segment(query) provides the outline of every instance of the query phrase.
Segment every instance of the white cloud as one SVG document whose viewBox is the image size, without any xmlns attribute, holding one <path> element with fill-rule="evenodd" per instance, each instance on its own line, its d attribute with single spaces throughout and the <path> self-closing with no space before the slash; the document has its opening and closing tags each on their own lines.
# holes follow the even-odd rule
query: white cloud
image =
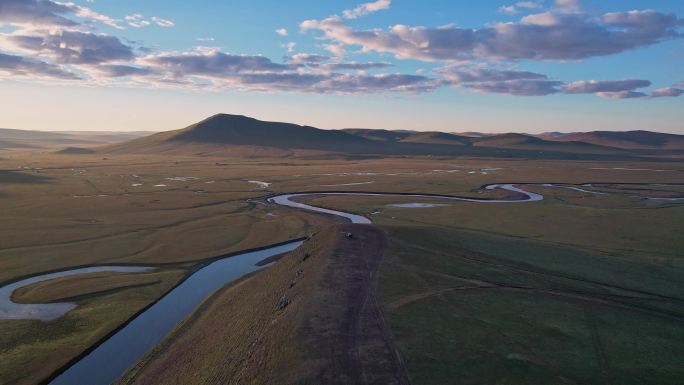
<svg viewBox="0 0 684 385">
<path fill-rule="evenodd" d="M 136 13 L 125 17 L 125 21 L 126 21 L 128 25 L 136 28 L 140 28 L 149 26 L 153 24 L 162 27 L 172 27 L 175 25 L 172 21 L 161 18 L 154 16 L 147 18 L 140 14 Z"/>
<path fill-rule="evenodd" d="M 651 98 L 666 97 L 677 97 L 683 94 L 684 94 L 684 89 L 672 87 L 664 87 L 666 88 L 661 88 L 653 90 L 650 95 Z"/>
<path fill-rule="evenodd" d="M 493 81 L 526 80 L 536 80 L 547 79 L 547 76 L 542 74 L 525 71 L 499 70 L 480 68 L 444 67 L 436 70 L 436 72 L 444 75 L 446 79 L 458 83 L 483 82 Z"/>
<path fill-rule="evenodd" d="M 505 6 L 501 6 L 498 8 L 498 12 L 501 13 L 505 14 L 512 15 L 519 13 L 519 11 L 515 6 L 511 5 L 503 5 Z"/>
<path fill-rule="evenodd" d="M 287 43 L 282 45 L 282 47 L 286 49 L 288 53 L 294 52 L 294 51 L 296 44 L 295 42 L 289 42 Z"/>
<path fill-rule="evenodd" d="M 323 48 L 335 56 L 340 58 L 342 57 L 346 54 L 346 50 L 344 45 L 340 44 L 326 44 L 322 46 L 324 47 Z"/>
<path fill-rule="evenodd" d="M 173 21 L 154 16 L 150 18 L 152 22 L 161 27 L 172 27 L 176 24 Z"/>
<path fill-rule="evenodd" d="M 295 64 L 314 63 L 318 63 L 328 61 L 330 57 L 323 55 L 303 53 L 299 53 L 301 54 L 296 54 L 290 57 L 290 62 Z"/>
<path fill-rule="evenodd" d="M 51 1 L 27 0 L 2 0 L 0 3 L 0 23 L 6 23 L 12 25 L 54 26 L 73 26 L 78 24 L 72 20 L 68 19 L 63 15 L 73 14 L 73 8 L 67 5 Z"/>
<path fill-rule="evenodd" d="M 375 0 L 377 1 L 362 4 L 350 10 L 344 10 L 342 14 L 344 18 L 349 19 L 353 19 L 373 13 L 378 11 L 383 10 L 389 9 L 391 4 L 391 0 Z"/>
<path fill-rule="evenodd" d="M 519 22 L 501 23 L 474 29 L 451 26 L 439 27 L 414 27 L 398 24 L 386 30 L 376 29 L 356 30 L 345 24 L 341 18 L 334 16 L 321 20 L 305 20 L 300 25 L 302 31 L 316 30 L 323 33 L 323 37 L 333 44 L 349 46 L 360 46 L 362 52 L 389 53 L 400 59 L 413 59 L 429 61 L 510 60 L 578 60 L 615 54 L 628 50 L 653 45 L 666 40 L 682 38 L 679 30 L 684 22 L 672 14 L 665 14 L 653 11 L 607 13 L 601 20 L 582 13 L 558 13 L 548 12 L 525 16 Z"/>
<path fill-rule="evenodd" d="M 66 64 L 96 64 L 117 61 L 129 61 L 135 58 L 133 48 L 123 43 L 117 38 L 113 36 L 70 30 L 52 30 L 50 31 L 18 31 L 8 34 L 0 34 L 0 39 L 9 47 L 43 57 L 50 57 L 55 63 Z"/>
<path fill-rule="evenodd" d="M 638 91 L 617 91 L 613 92 L 597 92 L 596 95 L 602 97 L 612 99 L 624 99 L 643 98 L 648 96 L 646 93 Z"/>
<path fill-rule="evenodd" d="M 283 28 L 280 28 L 275 30 L 276 34 L 280 35 L 281 36 L 288 36 L 288 32 L 287 29 Z"/>
<path fill-rule="evenodd" d="M 533 9 L 539 9 L 543 8 L 542 4 L 537 1 L 522 1 L 515 3 L 515 5 L 503 5 L 498 8 L 498 12 L 501 13 L 511 15 L 518 14 L 524 9 L 532 10 Z"/>
<path fill-rule="evenodd" d="M 563 12 L 573 13 L 577 13 L 582 11 L 582 6 L 580 0 L 555 0 L 555 5 L 557 9 Z"/>
<path fill-rule="evenodd" d="M 550 80 L 533 80 L 524 79 L 520 80 L 512 80 L 469 83 L 461 84 L 460 86 L 476 92 L 487 93 L 494 93 L 507 95 L 524 96 L 543 96 L 558 93 L 559 91 L 558 87 L 562 85 L 562 82 Z"/>
<path fill-rule="evenodd" d="M 647 80 L 633 79 L 629 79 L 625 80 L 600 80 L 578 81 L 570 83 L 564 86 L 564 92 L 570 94 L 592 94 L 604 92 L 617 92 L 632 91 L 636 89 L 650 86 L 651 82 Z"/>
<path fill-rule="evenodd" d="M 97 21 L 116 29 L 126 29 L 122 25 L 122 20 L 117 19 L 98 13 L 94 11 L 89 8 L 80 6 L 73 3 L 61 3 L 57 2 L 57 4 L 61 4 L 66 6 L 73 10 L 75 16 Z"/>
<path fill-rule="evenodd" d="M 44 77 L 65 80 L 76 80 L 81 78 L 77 75 L 69 72 L 56 65 L 48 63 L 35 59 L 15 55 L 11 55 L 0 53 L 0 74 L 4 74 L 11 77 L 15 77 L 44 78 Z"/>
</svg>

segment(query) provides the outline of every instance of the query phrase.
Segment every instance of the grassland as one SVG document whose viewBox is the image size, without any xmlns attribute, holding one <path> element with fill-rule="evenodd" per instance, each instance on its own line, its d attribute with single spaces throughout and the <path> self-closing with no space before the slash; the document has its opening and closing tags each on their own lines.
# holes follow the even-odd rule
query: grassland
<svg viewBox="0 0 684 385">
<path fill-rule="evenodd" d="M 373 215 L 374 221 L 388 232 L 391 245 L 379 276 L 381 301 L 414 384 L 440 384 L 457 382 L 467 384 L 677 384 L 684 374 L 681 364 L 684 354 L 681 342 L 684 338 L 684 245 L 680 234 L 684 228 L 682 203 L 636 199 L 633 194 L 678 193 L 678 187 L 626 186 L 603 187 L 615 195 L 594 195 L 567 190 L 545 190 L 546 201 L 530 204 L 497 205 L 462 203 L 423 209 L 396 208 L 387 205 L 416 198 L 323 197 L 310 199 L 308 203 Z"/>
<path fill-rule="evenodd" d="M 182 269 L 163 269 L 158 271 L 144 274 L 88 274 L 42 282 L 17 290 L 14 298 L 15 302 L 32 303 L 59 302 L 69 301 L 77 303 L 78 307 L 63 317 L 51 322 L 45 322 L 34 320 L 0 320 L 0 384 L 35 384 L 46 378 L 54 371 L 81 353 L 124 322 L 136 312 L 153 302 L 176 283 L 186 273 Z"/>
<path fill-rule="evenodd" d="M 297 250 L 281 259 L 276 265 L 221 289 L 121 380 L 119 384 L 239 384 L 243 383 L 314 384 L 340 384 L 369 382 L 387 384 L 405 384 L 404 373 L 387 343 L 388 334 L 381 329 L 382 323 L 375 300 L 372 277 L 382 254 L 384 239 L 382 232 L 370 226 L 348 224 L 322 229 Z M 351 231 L 355 236 L 349 240 L 343 235 Z"/>
<path fill-rule="evenodd" d="M 372 219 L 388 233 L 391 250 L 380 270 L 380 298 L 414 383 L 444 383 L 441 374 L 463 378 L 463 383 L 610 383 L 666 383 L 680 374 L 682 327 L 682 302 L 671 298 L 683 298 L 684 203 L 645 200 L 633 196 L 681 195 L 682 187 L 639 187 L 628 183 L 682 183 L 682 163 L 512 160 L 420 157 L 372 159 L 283 159 L 124 155 L 63 155 L 14 151 L 0 154 L 0 282 L 7 283 L 29 275 L 84 265 L 126 263 L 158 265 L 164 269 L 145 274 L 82 276 L 37 284 L 15 292 L 17 302 L 76 301 L 80 307 L 56 322 L 0 321 L 0 383 L 34 384 L 156 299 L 206 258 L 311 234 L 329 222 L 329 218 L 262 204 L 257 198 L 278 191 L 391 191 L 486 196 L 478 189 L 482 184 L 500 182 L 611 182 L 595 189 L 615 194 L 598 197 L 573 191 L 534 188 L 549 198 L 540 203 L 500 205 L 453 203 L 446 207 L 413 210 L 388 207 L 388 203 L 407 202 L 406 198 L 316 198 L 313 203 L 368 214 L 379 211 Z M 212 312 L 234 302 L 237 285 L 214 296 L 198 316 L 217 323 Z M 261 352 L 266 357 L 282 354 L 281 365 L 290 365 L 298 359 L 295 353 L 271 347 Z M 241 327 L 271 311 L 271 306 L 239 315 Z M 194 363 L 201 369 L 217 363 L 222 347 L 206 352 L 213 361 Z M 243 354 L 246 345 L 238 345 L 231 354 Z M 252 333 L 225 338 L 241 341 Z M 189 325 L 188 336 L 202 334 Z M 264 374 L 275 373 L 283 368 L 272 366 Z M 239 374 L 245 378 L 262 366 Z M 265 189 L 251 180 L 270 183 Z M 260 304 L 260 293 L 250 299 Z"/>
</svg>

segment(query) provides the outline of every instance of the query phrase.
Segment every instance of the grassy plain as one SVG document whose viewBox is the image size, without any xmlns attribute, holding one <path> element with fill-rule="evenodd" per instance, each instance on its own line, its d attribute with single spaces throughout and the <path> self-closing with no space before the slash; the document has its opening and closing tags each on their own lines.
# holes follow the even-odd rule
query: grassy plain
<svg viewBox="0 0 684 385">
<path fill-rule="evenodd" d="M 485 204 L 458 202 L 432 208 L 410 209 L 387 206 L 399 202 L 445 202 L 437 200 L 409 198 L 323 197 L 306 200 L 312 204 L 370 215 L 389 235 L 390 249 L 380 270 L 380 294 L 384 309 L 414 384 L 464 383 L 475 384 L 677 384 L 684 375 L 682 364 L 684 357 L 684 279 L 684 205 L 679 201 L 644 201 L 644 196 L 681 194 L 681 186 L 624 186 L 597 187 L 613 195 L 594 195 L 570 190 L 528 187 L 546 196 L 543 202 L 519 204 Z M 681 182 L 681 173 L 673 171 L 672 177 L 641 175 L 643 182 Z M 589 171 L 585 180 L 549 178 L 539 174 L 537 181 L 581 182 L 603 180 Z"/>
<path fill-rule="evenodd" d="M 161 265 L 163 270 L 140 274 L 72 277 L 34 285 L 15 292 L 16 301 L 39 302 L 69 299 L 80 306 L 58 321 L 0 321 L 0 383 L 34 384 L 161 295 L 200 262 L 219 255 L 311 234 L 330 218 L 264 204 L 255 199 L 274 192 L 309 191 L 370 191 L 415 192 L 497 197 L 505 193 L 478 191 L 486 183 L 515 182 L 614 183 L 595 190 L 618 193 L 604 196 L 535 187 L 549 199 L 533 204 L 450 203 L 446 208 L 400 209 L 386 204 L 416 200 L 408 198 L 330 197 L 312 199 L 314 203 L 370 215 L 389 234 L 390 251 L 380 271 L 380 297 L 414 383 L 444 383 L 440 374 L 458 376 L 465 383 L 524 383 L 525 378 L 547 383 L 660 383 L 680 374 L 673 361 L 684 357 L 680 347 L 683 311 L 684 204 L 676 201 L 649 201 L 634 196 L 674 196 L 684 191 L 678 186 L 635 186 L 627 183 L 684 183 L 682 163 L 562 161 L 451 158 L 287 159 L 106 155 L 64 155 L 14 152 L 0 153 L 0 283 L 7 283 L 26 276 L 84 265 L 127 263 Z M 225 296 L 211 301 L 229 301 Z"/>
</svg>

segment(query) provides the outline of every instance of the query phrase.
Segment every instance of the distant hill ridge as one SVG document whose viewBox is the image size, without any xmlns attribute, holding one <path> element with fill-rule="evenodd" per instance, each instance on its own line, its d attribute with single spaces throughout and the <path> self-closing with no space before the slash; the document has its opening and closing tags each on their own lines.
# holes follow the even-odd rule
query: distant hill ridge
<svg viewBox="0 0 684 385">
<path fill-rule="evenodd" d="M 543 139 L 558 141 L 576 141 L 612 147 L 632 149 L 652 149 L 675 150 L 684 150 L 684 135 L 661 133 L 642 130 L 636 130 L 632 131 L 599 131 L 568 133 L 548 133 L 540 135 Z"/>
<path fill-rule="evenodd" d="M 168 131 L 101 148 L 102 153 L 162 153 L 184 155 L 251 156 L 265 157 L 272 156 L 299 156 L 305 154 L 371 155 L 380 156 L 386 155 L 481 156 L 573 159 L 586 158 L 622 158 L 641 155 L 638 151 L 627 150 L 623 147 L 609 146 L 601 142 L 593 143 L 574 139 L 570 136 L 556 135 L 550 140 L 541 136 L 513 133 L 470 136 L 434 131 L 377 130 L 358 128 L 338 130 L 325 130 L 313 127 L 288 123 L 264 121 L 241 115 L 217 114 L 179 130 Z M 667 134 L 648 133 L 656 135 L 669 135 Z"/>
<path fill-rule="evenodd" d="M 253 118 L 240 115 L 217 114 L 179 131 L 168 140 L 179 141 L 225 143 L 243 145 L 250 145 L 257 144 L 263 146 L 294 148 L 303 148 L 314 147 L 318 149 L 334 149 L 344 145 L 368 144 L 369 140 L 343 131 L 333 130 L 323 130 L 308 126 L 304 126 L 288 123 L 261 121 Z"/>
</svg>

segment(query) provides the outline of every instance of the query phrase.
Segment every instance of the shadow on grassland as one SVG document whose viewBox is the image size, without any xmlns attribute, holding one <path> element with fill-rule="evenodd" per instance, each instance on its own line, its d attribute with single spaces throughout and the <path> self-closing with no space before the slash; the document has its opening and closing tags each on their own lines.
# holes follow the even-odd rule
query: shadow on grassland
<svg viewBox="0 0 684 385">
<path fill-rule="evenodd" d="M 33 175 L 18 171 L 8 170 L 0 170 L 0 185 L 9 184 L 36 184 L 49 183 L 53 178 L 37 175 Z"/>
</svg>

